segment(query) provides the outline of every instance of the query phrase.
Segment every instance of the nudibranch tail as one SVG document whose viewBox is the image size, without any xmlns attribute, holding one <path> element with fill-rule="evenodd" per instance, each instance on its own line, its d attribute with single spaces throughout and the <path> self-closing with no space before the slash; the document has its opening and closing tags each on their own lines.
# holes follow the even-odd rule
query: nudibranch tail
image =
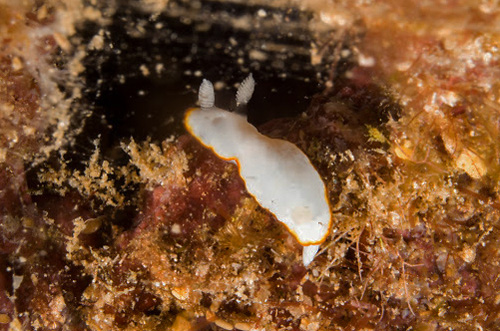
<svg viewBox="0 0 500 331">
<path fill-rule="evenodd" d="M 243 80 L 238 89 L 236 95 L 236 104 L 238 108 L 238 106 L 247 104 L 251 98 L 253 94 L 255 86 L 255 81 L 253 78 L 253 76 L 251 72 L 248 77 Z"/>
<path fill-rule="evenodd" d="M 213 84 L 209 81 L 205 79 L 203 79 L 202 83 L 200 86 L 198 96 L 201 109 L 205 108 L 209 108 L 214 107 L 215 97 L 214 89 Z"/>
<path fill-rule="evenodd" d="M 307 246 L 304 246 L 303 249 L 303 254 L 302 259 L 303 257 L 303 263 L 306 267 L 314 260 L 315 256 L 319 249 L 320 245 L 311 245 Z"/>
<path fill-rule="evenodd" d="M 212 84 L 205 79 L 200 87 L 199 94 L 201 109 L 191 109 L 186 114 L 184 122 L 187 130 L 206 147 L 212 149 L 219 157 L 236 163 L 247 190 L 257 201 L 260 205 L 274 215 L 283 224 L 303 247 L 303 262 L 306 267 L 312 262 L 321 244 L 328 235 L 332 220 L 326 187 L 318 173 L 306 155 L 295 145 L 285 140 L 273 139 L 263 135 L 241 115 L 218 108 L 214 106 L 214 92 Z M 255 83 L 250 74 L 241 84 L 236 97 L 238 103 L 248 103 L 253 92 Z"/>
</svg>

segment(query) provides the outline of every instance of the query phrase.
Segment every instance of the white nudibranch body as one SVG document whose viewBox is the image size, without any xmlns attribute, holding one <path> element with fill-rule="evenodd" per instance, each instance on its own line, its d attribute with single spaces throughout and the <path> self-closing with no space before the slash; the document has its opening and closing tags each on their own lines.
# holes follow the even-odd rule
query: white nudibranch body
<svg viewBox="0 0 500 331">
<path fill-rule="evenodd" d="M 221 109 L 214 106 L 214 92 L 212 84 L 204 79 L 199 91 L 199 100 L 201 107 L 188 110 L 185 116 L 185 126 L 190 133 L 205 146 L 213 150 L 220 158 L 237 163 L 240 175 L 244 181 L 248 192 L 257 200 L 260 205 L 272 213 L 279 221 L 283 223 L 303 247 L 303 263 L 307 266 L 314 258 L 322 242 L 326 239 L 331 223 L 331 214 L 325 185 L 305 154 L 295 145 L 285 140 L 269 138 L 259 133 L 253 125 L 249 124 L 243 115 Z M 251 75 L 238 87 L 237 104 L 245 104 L 249 101 L 254 89 L 255 83 Z"/>
</svg>

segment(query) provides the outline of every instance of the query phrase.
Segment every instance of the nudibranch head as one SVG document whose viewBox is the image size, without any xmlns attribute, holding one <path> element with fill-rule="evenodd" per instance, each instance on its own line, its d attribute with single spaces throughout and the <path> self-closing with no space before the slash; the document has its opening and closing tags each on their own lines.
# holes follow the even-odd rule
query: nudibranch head
<svg viewBox="0 0 500 331">
<path fill-rule="evenodd" d="M 255 127 L 248 122 L 244 116 L 215 107 L 213 85 L 207 80 L 203 80 L 199 92 L 199 101 L 202 108 L 194 108 L 187 111 L 184 122 L 188 131 L 205 146 L 213 150 L 220 158 L 237 163 L 240 175 L 244 181 L 248 192 L 256 199 L 259 204 L 270 212 L 287 227 L 291 234 L 304 246 L 303 261 L 306 266 L 313 260 L 319 246 L 327 237 L 331 224 L 331 214 L 326 188 L 320 176 L 305 154 L 296 145 L 284 140 L 270 138 L 259 133 Z M 250 99 L 253 92 L 255 83 L 251 74 L 239 87 L 237 95 L 237 104 L 246 104 Z"/>
</svg>

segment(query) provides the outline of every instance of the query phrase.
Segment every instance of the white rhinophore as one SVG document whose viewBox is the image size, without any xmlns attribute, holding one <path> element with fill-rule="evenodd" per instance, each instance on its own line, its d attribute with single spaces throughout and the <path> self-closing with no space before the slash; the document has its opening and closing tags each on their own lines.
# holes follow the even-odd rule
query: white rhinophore
<svg viewBox="0 0 500 331">
<path fill-rule="evenodd" d="M 331 223 L 331 215 L 326 188 L 318 173 L 305 154 L 296 145 L 284 140 L 270 138 L 259 133 L 255 127 L 248 122 L 244 116 L 221 109 L 214 106 L 214 92 L 212 84 L 204 79 L 199 91 L 199 100 L 201 107 L 188 110 L 185 116 L 185 125 L 188 131 L 205 146 L 210 148 L 220 157 L 226 160 L 236 162 L 240 175 L 244 181 L 248 191 L 262 206 L 275 215 L 278 220 L 283 223 L 303 247 L 303 263 L 307 266 L 314 258 L 321 244 L 327 237 Z M 245 104 L 250 100 L 255 83 L 250 74 L 240 85 L 236 98 L 237 104 Z"/>
<path fill-rule="evenodd" d="M 248 77 L 245 79 L 243 81 L 240 85 L 237 91 L 236 96 L 236 105 L 238 106 L 243 105 L 248 103 L 252 96 L 254 91 L 255 85 L 255 81 L 253 78 L 252 74 L 250 73 Z"/>
<path fill-rule="evenodd" d="M 202 108 L 210 108 L 214 106 L 215 96 L 214 88 L 212 83 L 209 81 L 205 79 L 203 79 L 202 83 L 200 86 L 198 96 L 199 101 L 201 109 Z"/>
</svg>

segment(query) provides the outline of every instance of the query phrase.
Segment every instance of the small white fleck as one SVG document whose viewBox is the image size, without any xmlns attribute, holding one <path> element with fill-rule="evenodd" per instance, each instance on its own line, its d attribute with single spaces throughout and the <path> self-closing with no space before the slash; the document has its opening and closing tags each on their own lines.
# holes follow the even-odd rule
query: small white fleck
<svg viewBox="0 0 500 331">
<path fill-rule="evenodd" d="M 146 65 L 142 64 L 139 69 L 140 69 L 141 72 L 143 76 L 147 77 L 148 75 L 149 77 L 150 72 Z"/>
<path fill-rule="evenodd" d="M 446 91 L 439 95 L 439 97 L 440 101 L 447 105 L 452 107 L 455 106 L 459 99 L 458 95 L 455 92 L 451 91 Z"/>
<path fill-rule="evenodd" d="M 365 54 L 359 54 L 358 61 L 359 65 L 365 67 L 371 67 L 375 65 L 375 60 L 373 57 L 364 55 Z"/>
<path fill-rule="evenodd" d="M 485 64 L 489 65 L 493 57 L 491 53 L 490 52 L 486 52 L 483 56 L 483 60 Z"/>
<path fill-rule="evenodd" d="M 218 81 L 214 83 L 214 86 L 215 90 L 222 90 L 225 86 L 226 88 L 226 83 L 222 81 Z"/>
<path fill-rule="evenodd" d="M 260 61 L 264 61 L 268 59 L 268 55 L 264 52 L 263 52 L 259 50 L 253 49 L 249 51 L 249 58 L 252 60 Z"/>
<path fill-rule="evenodd" d="M 402 71 L 402 72 L 406 71 L 410 69 L 412 65 L 412 62 L 410 61 L 404 61 L 396 64 L 396 68 L 398 71 Z"/>
<path fill-rule="evenodd" d="M 157 74 L 161 74 L 159 73 L 163 72 L 164 68 L 164 65 L 161 63 L 157 63 L 159 64 L 156 64 L 155 69 Z"/>
<path fill-rule="evenodd" d="M 344 50 L 341 50 L 340 54 L 342 58 L 346 58 L 351 55 L 351 51 L 347 49 L 342 49 Z"/>
<path fill-rule="evenodd" d="M 21 276 L 13 275 L 13 279 L 12 286 L 14 290 L 17 290 L 21 284 L 22 280 L 23 280 L 24 276 Z"/>
<path fill-rule="evenodd" d="M 181 228 L 179 224 L 176 223 L 172 225 L 171 229 L 171 233 L 174 234 L 180 234 L 181 232 Z"/>
</svg>

